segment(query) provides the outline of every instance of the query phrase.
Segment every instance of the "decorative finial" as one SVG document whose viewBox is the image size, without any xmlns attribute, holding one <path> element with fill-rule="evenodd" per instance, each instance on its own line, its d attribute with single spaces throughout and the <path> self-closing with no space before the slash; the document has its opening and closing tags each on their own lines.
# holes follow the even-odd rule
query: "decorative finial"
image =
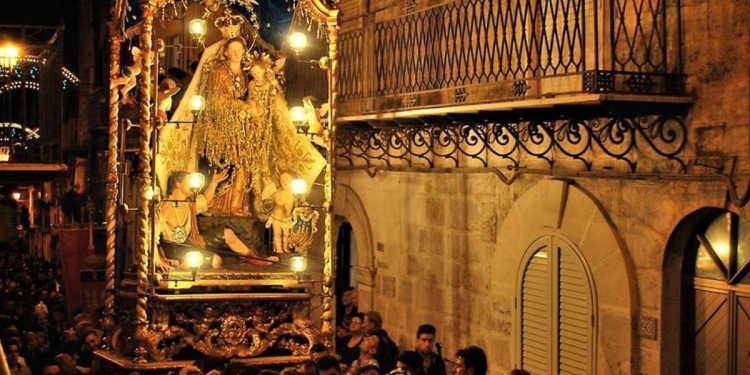
<svg viewBox="0 0 750 375">
<path fill-rule="evenodd" d="M 215 25 L 220 31 L 225 39 L 230 39 L 235 37 L 240 36 L 241 26 L 244 21 L 242 17 L 238 15 L 233 13 L 230 9 L 226 9 L 223 16 L 219 17 L 215 20 Z"/>
</svg>

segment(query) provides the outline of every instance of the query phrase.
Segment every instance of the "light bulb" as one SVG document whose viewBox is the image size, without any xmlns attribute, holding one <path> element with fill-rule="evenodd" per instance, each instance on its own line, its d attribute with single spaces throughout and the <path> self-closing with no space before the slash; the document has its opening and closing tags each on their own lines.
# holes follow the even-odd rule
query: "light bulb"
<svg viewBox="0 0 750 375">
<path fill-rule="evenodd" d="M 15 201 L 19 201 L 21 197 L 21 193 L 19 192 L 14 192 L 13 191 L 12 196 Z"/>
<path fill-rule="evenodd" d="M 199 251 L 190 251 L 185 254 L 184 260 L 186 265 L 190 268 L 196 269 L 202 266 L 204 259 L 203 254 Z"/>
<path fill-rule="evenodd" d="M 307 262 L 305 257 L 300 255 L 295 255 L 290 258 L 290 268 L 293 272 L 297 273 L 305 271 L 307 266 Z"/>
<path fill-rule="evenodd" d="M 160 191 L 159 187 L 154 187 L 150 186 L 147 188 L 146 195 L 146 199 L 149 200 L 160 199 Z"/>
<path fill-rule="evenodd" d="M 307 183 L 304 179 L 298 178 L 291 180 L 290 187 L 292 193 L 299 196 L 305 194 L 307 191 Z"/>
<path fill-rule="evenodd" d="M 11 68 L 15 66 L 17 62 L 19 54 L 20 54 L 19 50 L 16 46 L 8 44 L 4 47 L 0 47 L 0 65 L 6 68 Z"/>
<path fill-rule="evenodd" d="M 307 35 L 301 32 L 296 32 L 291 35 L 289 40 L 291 48 L 295 50 L 296 51 L 303 49 L 307 46 Z"/>
<path fill-rule="evenodd" d="M 189 33 L 195 36 L 200 36 L 198 37 L 205 35 L 207 29 L 207 25 L 205 20 L 203 19 L 194 19 L 189 22 Z"/>
<path fill-rule="evenodd" d="M 205 107 L 206 102 L 204 97 L 200 95 L 193 95 L 190 99 L 190 107 L 191 111 L 195 114 L 202 112 Z"/>
<path fill-rule="evenodd" d="M 193 172 L 187 177 L 189 178 L 188 183 L 189 188 L 194 191 L 197 191 L 203 188 L 205 182 L 205 178 L 202 174 L 197 172 Z"/>
<path fill-rule="evenodd" d="M 307 118 L 305 109 L 304 108 L 299 106 L 295 106 L 290 109 L 292 120 L 293 122 L 298 123 L 305 122 Z"/>
</svg>

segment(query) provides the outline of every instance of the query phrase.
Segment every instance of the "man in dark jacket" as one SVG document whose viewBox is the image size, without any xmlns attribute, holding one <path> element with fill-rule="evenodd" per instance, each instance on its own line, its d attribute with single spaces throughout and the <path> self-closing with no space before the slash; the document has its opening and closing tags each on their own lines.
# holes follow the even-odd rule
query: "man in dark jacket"
<svg viewBox="0 0 750 375">
<path fill-rule="evenodd" d="M 416 351 L 421 355 L 423 362 L 423 368 L 426 375 L 446 375 L 446 367 L 442 356 L 434 352 L 435 346 L 436 328 L 430 324 L 424 324 L 419 327 L 416 336 Z"/>
</svg>

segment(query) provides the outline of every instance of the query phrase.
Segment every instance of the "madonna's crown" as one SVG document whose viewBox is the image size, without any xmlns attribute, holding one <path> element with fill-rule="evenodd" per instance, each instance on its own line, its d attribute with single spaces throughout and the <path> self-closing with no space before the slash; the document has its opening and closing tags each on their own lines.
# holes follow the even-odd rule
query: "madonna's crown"
<svg viewBox="0 0 750 375">
<path fill-rule="evenodd" d="M 217 18 L 214 23 L 216 27 L 221 31 L 223 38 L 230 39 L 236 37 L 240 35 L 241 26 L 244 21 L 242 17 L 236 14 L 233 14 L 231 10 L 226 9 L 223 16 Z"/>
</svg>

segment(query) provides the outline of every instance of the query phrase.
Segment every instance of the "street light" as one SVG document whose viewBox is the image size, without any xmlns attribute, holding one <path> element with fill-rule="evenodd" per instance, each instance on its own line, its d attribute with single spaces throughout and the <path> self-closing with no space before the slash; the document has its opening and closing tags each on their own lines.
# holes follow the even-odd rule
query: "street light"
<svg viewBox="0 0 750 375">
<path fill-rule="evenodd" d="M 11 44 L 7 44 L 4 46 L 0 47 L 0 66 L 6 70 L 13 68 L 17 64 L 18 58 L 20 53 L 19 48 Z"/>
<path fill-rule="evenodd" d="M 15 201 L 19 201 L 21 197 L 21 193 L 17 191 L 12 193 L 12 197 Z"/>
</svg>

